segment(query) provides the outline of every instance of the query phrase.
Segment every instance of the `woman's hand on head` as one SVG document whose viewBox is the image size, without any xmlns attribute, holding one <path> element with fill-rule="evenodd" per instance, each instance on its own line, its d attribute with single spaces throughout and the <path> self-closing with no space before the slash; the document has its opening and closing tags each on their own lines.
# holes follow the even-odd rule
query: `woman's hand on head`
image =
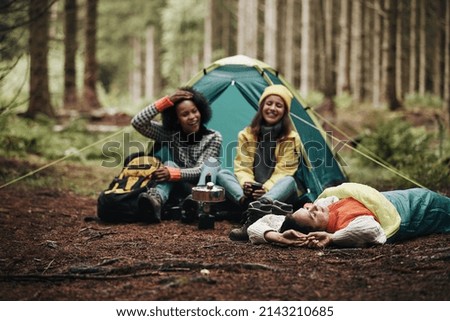
<svg viewBox="0 0 450 321">
<path fill-rule="evenodd" d="M 179 102 L 184 100 L 188 100 L 193 98 L 193 94 L 191 92 L 183 90 L 178 90 L 170 96 L 169 99 L 175 104 Z"/>
</svg>

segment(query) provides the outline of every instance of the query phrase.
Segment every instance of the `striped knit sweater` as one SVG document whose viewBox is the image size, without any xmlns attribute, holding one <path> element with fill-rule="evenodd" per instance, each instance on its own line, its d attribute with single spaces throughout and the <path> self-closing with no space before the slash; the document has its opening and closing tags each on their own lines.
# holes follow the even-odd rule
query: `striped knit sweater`
<svg viewBox="0 0 450 321">
<path fill-rule="evenodd" d="M 171 153 L 171 159 L 181 168 L 168 168 L 171 176 L 170 181 L 188 181 L 195 182 L 199 179 L 203 162 L 210 157 L 218 158 L 220 154 L 222 141 L 222 137 L 220 133 L 216 131 L 207 129 L 199 142 L 191 142 L 181 138 L 184 136 L 178 131 L 172 131 L 163 127 L 161 123 L 155 121 L 152 119 L 165 109 L 174 105 L 167 96 L 153 103 L 134 116 L 131 122 L 132 126 L 141 134 L 160 143 L 164 143 L 168 145 Z"/>
</svg>

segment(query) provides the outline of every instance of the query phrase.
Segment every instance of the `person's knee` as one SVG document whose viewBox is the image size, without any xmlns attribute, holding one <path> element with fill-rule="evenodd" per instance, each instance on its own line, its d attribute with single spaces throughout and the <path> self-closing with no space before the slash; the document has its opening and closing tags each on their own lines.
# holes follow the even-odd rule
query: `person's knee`
<svg viewBox="0 0 450 321">
<path fill-rule="evenodd" d="M 230 170 L 226 169 L 220 169 L 217 174 L 217 175 L 216 179 L 218 184 L 219 184 L 223 183 L 226 179 L 228 177 L 233 175 Z"/>
<path fill-rule="evenodd" d="M 295 189 L 295 190 L 297 189 L 297 185 L 295 180 L 294 177 L 290 176 L 286 176 L 282 178 L 276 183 L 278 184 L 285 187 L 287 190 L 291 190 Z"/>
<path fill-rule="evenodd" d="M 294 189 L 295 190 L 297 189 L 297 185 L 295 180 L 294 177 L 290 176 L 288 176 L 285 178 L 290 189 Z"/>
</svg>

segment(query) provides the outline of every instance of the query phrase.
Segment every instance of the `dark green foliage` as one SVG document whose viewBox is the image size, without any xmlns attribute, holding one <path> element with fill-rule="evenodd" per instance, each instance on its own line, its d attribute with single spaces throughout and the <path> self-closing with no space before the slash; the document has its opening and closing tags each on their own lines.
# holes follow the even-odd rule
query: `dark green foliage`
<svg viewBox="0 0 450 321">
<path fill-rule="evenodd" d="M 374 131 L 363 138 L 359 150 L 365 152 L 362 146 L 370 150 L 378 159 L 406 176 L 431 189 L 437 190 L 445 188 L 450 185 L 450 172 L 449 159 L 445 159 L 445 155 L 449 155 L 448 151 L 448 146 L 444 146 L 445 141 L 439 138 L 443 133 L 436 134 L 428 132 L 422 127 L 413 127 L 408 123 L 400 119 L 394 119 L 386 122 L 380 122 Z M 395 186 L 399 188 L 414 187 L 413 183 L 398 175 L 393 175 L 391 185 Z M 371 171 L 375 167 L 379 166 L 374 162 L 366 158 L 360 158 L 361 166 L 365 166 L 367 171 Z M 447 149 L 447 153 L 441 151 Z"/>
</svg>

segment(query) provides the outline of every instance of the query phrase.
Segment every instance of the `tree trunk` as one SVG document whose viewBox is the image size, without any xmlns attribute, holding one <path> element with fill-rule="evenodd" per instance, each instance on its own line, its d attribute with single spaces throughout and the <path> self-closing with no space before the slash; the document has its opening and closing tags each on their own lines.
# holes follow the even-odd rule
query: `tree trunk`
<svg viewBox="0 0 450 321">
<path fill-rule="evenodd" d="M 325 68 L 325 83 L 323 87 L 323 91 L 326 98 L 332 99 L 335 93 L 333 83 L 335 77 L 334 73 L 335 73 L 333 58 L 334 47 L 333 26 L 333 0 L 325 0 L 324 7 L 324 16 L 325 28 L 324 32 L 325 44 L 325 58 L 324 62 Z"/>
<path fill-rule="evenodd" d="M 203 62 L 205 67 L 210 65 L 212 61 L 212 55 L 213 41 L 212 37 L 213 31 L 212 19 L 213 15 L 213 5 L 212 0 L 206 0 L 206 12 L 204 22 L 204 39 L 203 58 Z"/>
<path fill-rule="evenodd" d="M 284 74 L 288 82 L 293 82 L 294 56 L 294 29 L 295 31 L 294 22 L 294 0 L 287 0 L 286 7 L 285 35 L 285 39 L 284 62 Z"/>
<path fill-rule="evenodd" d="M 142 50 L 140 38 L 134 37 L 131 40 L 131 46 L 133 54 L 133 67 L 131 71 L 130 84 L 130 90 L 132 101 L 135 103 L 139 102 L 139 101 L 142 96 L 141 88 L 142 86 L 141 79 L 142 81 L 141 74 L 141 58 Z"/>
<path fill-rule="evenodd" d="M 310 0 L 302 0 L 302 20 L 301 52 L 300 80 L 300 93 L 305 96 L 308 94 L 309 89 L 310 79 L 309 68 L 311 63 L 310 56 L 310 19 Z"/>
<path fill-rule="evenodd" d="M 155 69 L 155 26 L 148 26 L 146 30 L 146 39 L 145 62 L 145 87 L 144 94 L 145 98 L 155 98 L 155 76 L 156 78 Z"/>
<path fill-rule="evenodd" d="M 219 15 L 222 19 L 222 23 L 221 27 L 217 32 L 218 35 L 221 35 L 222 39 L 220 48 L 223 49 L 224 56 L 230 56 L 236 54 L 237 49 L 237 36 L 238 34 L 236 26 L 234 17 L 237 10 L 237 2 L 234 0 L 223 0 L 223 4 Z"/>
<path fill-rule="evenodd" d="M 450 88 L 450 3 L 446 1 L 445 18 L 445 33 L 444 56 L 444 82 L 443 86 L 444 90 L 444 104 L 443 108 L 447 110 L 448 114 L 448 123 L 450 127 L 450 90 L 447 89 Z"/>
<path fill-rule="evenodd" d="M 96 87 L 97 79 L 96 43 L 96 35 L 97 13 L 97 8 L 98 0 L 87 0 L 86 5 L 86 26 L 85 37 L 86 41 L 85 48 L 85 56 L 84 79 L 84 85 L 83 98 L 84 102 L 83 111 L 88 111 L 94 108 L 100 108 L 101 105 L 98 99 Z"/>
<path fill-rule="evenodd" d="M 64 109 L 78 109 L 78 99 L 76 81 L 76 53 L 78 45 L 77 44 L 77 0 L 65 0 L 65 5 L 64 9 L 65 15 L 65 28 L 64 47 L 65 51 L 64 78 Z"/>
<path fill-rule="evenodd" d="M 380 107 L 380 97 L 381 75 L 381 67 L 380 69 L 381 57 L 380 53 L 381 51 L 381 28 L 380 11 L 379 0 L 374 0 L 374 13 L 373 42 L 373 78 L 372 85 L 373 103 L 374 107 Z"/>
<path fill-rule="evenodd" d="M 426 28 L 425 18 L 426 14 L 425 13 L 426 9 L 425 5 L 424 0 L 419 0 L 419 14 L 420 18 L 419 33 L 419 91 L 420 95 L 425 95 L 426 89 L 426 32 L 425 28 Z"/>
<path fill-rule="evenodd" d="M 246 1 L 244 0 L 238 0 L 238 26 L 237 53 L 240 54 L 245 54 L 246 38 Z"/>
<path fill-rule="evenodd" d="M 339 23 L 339 27 L 340 32 L 339 39 L 338 60 L 337 71 L 337 95 L 340 95 L 349 90 L 349 65 L 348 61 L 349 55 L 349 13 L 348 15 L 349 7 L 349 0 L 340 0 L 341 7 Z"/>
<path fill-rule="evenodd" d="M 257 8 L 258 0 L 239 0 L 238 7 L 238 54 L 246 55 L 252 58 L 257 58 L 258 19 Z"/>
<path fill-rule="evenodd" d="M 372 1 L 364 4 L 363 10 L 363 14 L 364 18 L 363 23 L 363 32 L 365 36 L 363 40 L 364 44 L 363 56 L 362 58 L 365 63 L 363 65 L 363 69 L 364 79 L 363 83 L 362 94 L 363 100 L 367 100 L 372 97 L 373 91 L 373 87 L 372 83 L 373 79 L 373 63 L 369 63 L 373 61 L 373 33 L 374 29 L 373 24 L 375 15 L 373 13 Z"/>
<path fill-rule="evenodd" d="M 321 72 L 321 68 L 323 64 L 323 60 L 319 59 L 320 52 L 324 51 L 324 47 L 321 47 L 322 44 L 318 38 L 320 37 L 319 32 L 319 23 L 317 20 L 320 14 L 319 1 L 310 1 L 310 10 L 309 8 L 310 16 L 310 21 L 309 26 L 310 30 L 309 37 L 310 41 L 309 42 L 309 59 L 310 63 L 308 67 L 309 78 L 308 91 L 310 92 L 317 89 L 319 83 L 324 83 L 321 79 L 323 72 Z M 315 20 L 314 17 L 318 17 Z"/>
<path fill-rule="evenodd" d="M 416 75 L 417 58 L 416 54 L 417 50 L 416 35 L 417 13 L 417 0 L 411 0 L 410 28 L 410 37 L 409 35 L 410 43 L 410 48 L 409 79 L 409 92 L 412 93 L 416 92 L 416 86 L 417 80 Z"/>
<path fill-rule="evenodd" d="M 362 98 L 362 54 L 363 50 L 362 27 L 362 5 L 360 1 L 353 1 L 352 4 L 352 30 L 351 32 L 352 36 L 351 59 L 351 91 L 355 102 L 360 102 Z"/>
<path fill-rule="evenodd" d="M 155 62 L 154 67 L 154 73 L 153 77 L 154 87 L 154 93 L 155 93 L 154 97 L 160 96 L 164 86 L 165 82 L 164 78 L 162 74 L 162 63 L 156 63 L 162 60 L 162 55 L 163 49 L 161 45 L 162 39 L 161 41 L 162 35 L 162 27 L 160 24 L 155 26 L 154 41 L 154 51 L 155 55 L 154 62 Z"/>
<path fill-rule="evenodd" d="M 319 106 L 316 106 L 315 109 L 321 116 L 333 122 L 336 118 L 337 115 L 336 110 L 336 105 L 333 97 L 335 93 L 335 87 L 333 83 L 334 75 L 333 48 L 334 48 L 333 25 L 333 0 L 324 0 L 322 8 L 321 6 L 322 13 L 317 15 L 322 21 L 317 30 L 317 39 L 321 39 L 322 45 L 320 50 L 320 57 L 319 62 L 323 66 L 321 66 L 323 74 L 322 78 L 322 82 L 318 84 L 318 88 L 324 93 L 324 99 Z M 328 132 L 333 130 L 327 122 L 323 122 L 322 125 L 323 129 Z"/>
<path fill-rule="evenodd" d="M 403 100 L 403 88 L 402 84 L 403 76 L 403 61 L 402 57 L 403 51 L 402 40 L 403 30 L 402 26 L 403 6 L 403 2 L 399 0 L 398 5 L 397 18 L 396 32 L 395 36 L 396 38 L 395 43 L 396 41 L 396 55 L 395 59 L 396 77 L 395 83 L 397 95 L 398 99 Z"/>
<path fill-rule="evenodd" d="M 277 20 L 277 5 L 276 0 L 265 0 L 264 31 L 264 62 L 265 62 L 274 68 L 277 68 Z"/>
<path fill-rule="evenodd" d="M 396 54 L 396 41 L 395 43 L 396 29 L 397 3 L 398 2 L 390 0 L 384 0 L 386 17 L 384 19 L 383 50 L 383 57 L 382 61 L 383 71 L 383 80 L 382 82 L 384 90 L 384 98 L 390 110 L 395 110 L 401 107 L 400 103 L 397 98 L 395 82 L 396 78 L 395 60 Z"/>
<path fill-rule="evenodd" d="M 48 70 L 48 59 L 49 25 L 50 10 L 48 0 L 29 0 L 29 17 L 30 21 L 29 32 L 30 71 L 30 96 L 28 108 L 24 116 L 32 118 L 41 113 L 50 117 L 56 116 L 50 101 Z"/>
<path fill-rule="evenodd" d="M 442 87 L 442 61 L 443 49 L 442 45 L 443 33 L 443 29 L 440 25 L 445 25 L 443 14 L 445 14 L 445 8 L 442 1 L 436 1 L 431 3 L 432 5 L 434 18 L 432 23 L 434 28 L 432 28 L 435 32 L 433 39 L 434 41 L 433 48 L 435 48 L 432 55 L 432 65 L 433 75 L 432 79 L 433 89 L 433 94 L 439 97 L 442 97 L 441 89 Z"/>
<path fill-rule="evenodd" d="M 312 74 L 314 78 L 313 90 L 317 90 L 321 91 L 326 81 L 327 73 L 327 68 L 325 65 L 326 55 L 325 51 L 326 51 L 327 44 L 325 42 L 325 29 L 324 6 L 322 2 L 316 2 L 318 1 L 312 3 L 313 9 L 312 13 L 314 17 L 312 24 L 313 24 L 314 34 L 313 38 L 315 43 L 313 48 L 314 58 L 314 65 Z"/>
</svg>

